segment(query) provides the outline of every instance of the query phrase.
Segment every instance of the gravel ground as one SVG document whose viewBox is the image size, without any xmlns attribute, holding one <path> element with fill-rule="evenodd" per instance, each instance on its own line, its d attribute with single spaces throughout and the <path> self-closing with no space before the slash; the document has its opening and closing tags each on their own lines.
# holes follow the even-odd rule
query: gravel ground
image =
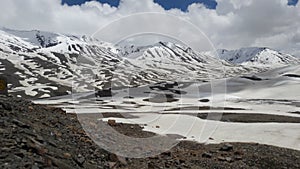
<svg viewBox="0 0 300 169">
<path fill-rule="evenodd" d="M 98 146 L 88 137 L 78 121 L 76 115 L 72 114 L 67 114 L 60 109 L 50 107 L 42 105 L 35 105 L 28 101 L 11 97 L 0 96 L 0 143 L 1 147 L 0 152 L 0 168 L 28 168 L 32 169 L 45 168 L 85 168 L 89 169 L 96 168 L 122 168 L 126 169 L 180 168 L 193 168 L 197 169 L 206 168 L 253 168 L 264 169 L 289 168 L 294 169 L 300 168 L 300 151 L 293 150 L 264 145 L 249 143 L 226 143 L 214 145 L 205 145 L 187 141 L 181 142 L 172 149 L 154 157 L 134 159 L 136 158 L 129 158 L 119 157 L 102 149 Z M 142 131 L 143 127 L 137 125 L 117 124 L 110 121 L 109 125 L 122 134 L 138 138 L 151 137 L 156 134 Z"/>
</svg>

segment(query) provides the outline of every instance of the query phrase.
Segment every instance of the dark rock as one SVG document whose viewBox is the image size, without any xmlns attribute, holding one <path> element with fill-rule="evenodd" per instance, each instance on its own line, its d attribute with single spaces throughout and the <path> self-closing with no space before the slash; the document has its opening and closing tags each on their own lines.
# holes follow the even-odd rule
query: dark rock
<svg viewBox="0 0 300 169">
<path fill-rule="evenodd" d="M 0 120 L 0 126 L 5 126 L 6 124 L 4 120 Z"/>
<path fill-rule="evenodd" d="M 8 95 L 7 80 L 5 77 L 0 76 L 0 95 Z"/>
<path fill-rule="evenodd" d="M 8 154 L 0 154 L 0 159 L 4 159 L 8 157 Z"/>
<path fill-rule="evenodd" d="M 24 153 L 20 152 L 16 152 L 15 155 L 21 158 L 21 159 L 24 158 L 25 154 L 24 156 Z"/>
<path fill-rule="evenodd" d="M 226 158 L 221 156 L 219 156 L 218 159 L 220 161 L 226 161 Z"/>
<path fill-rule="evenodd" d="M 300 75 L 294 74 L 284 74 L 283 76 L 296 78 L 300 78 Z"/>
<path fill-rule="evenodd" d="M 241 151 L 236 151 L 235 150 L 234 155 L 241 156 L 245 154 Z"/>
<path fill-rule="evenodd" d="M 149 162 L 148 165 L 148 167 L 146 168 L 151 169 L 156 169 L 157 167 L 153 162 Z"/>
<path fill-rule="evenodd" d="M 30 168 L 33 169 L 39 169 L 38 165 L 36 164 L 35 164 Z"/>
<path fill-rule="evenodd" d="M 206 103 L 210 101 L 209 99 L 201 99 L 198 101 Z"/>
<path fill-rule="evenodd" d="M 47 156 L 47 159 L 48 157 L 51 161 L 46 162 L 49 164 L 47 165 L 51 165 L 51 163 L 52 163 L 60 169 L 71 169 L 75 168 L 65 163 L 64 162 L 53 157 Z"/>
<path fill-rule="evenodd" d="M 126 96 L 123 98 L 128 99 L 133 99 L 135 97 L 131 96 Z"/>
<path fill-rule="evenodd" d="M 255 81 L 262 81 L 263 79 L 255 75 L 251 75 L 253 76 L 242 76 L 242 78 L 243 78 Z"/>
<path fill-rule="evenodd" d="M 207 152 L 206 152 L 202 154 L 202 157 L 205 158 L 212 158 L 212 154 Z"/>
<path fill-rule="evenodd" d="M 0 104 L 4 110 L 12 111 L 10 110 L 12 110 L 12 106 L 10 104 L 6 103 L 0 102 Z"/>
<path fill-rule="evenodd" d="M 125 157 L 123 157 L 120 156 L 119 155 L 118 160 L 120 163 L 121 164 L 125 166 L 126 164 L 127 166 L 127 162 Z"/>
<path fill-rule="evenodd" d="M 100 90 L 95 93 L 95 97 L 112 97 L 112 93 L 111 88 L 107 89 Z"/>
<path fill-rule="evenodd" d="M 147 99 L 143 99 L 143 101 L 146 101 L 156 103 L 172 102 L 175 102 L 179 100 L 175 98 L 174 97 L 172 94 L 157 94 L 151 98 Z"/>
<path fill-rule="evenodd" d="M 233 159 L 231 157 L 227 157 L 225 158 L 227 162 L 233 162 Z"/>
<path fill-rule="evenodd" d="M 54 146 L 52 147 L 57 147 L 57 144 L 52 141 L 48 141 L 49 145 Z"/>
<path fill-rule="evenodd" d="M 64 158 L 71 158 L 71 154 L 69 153 L 65 153 L 63 154 Z"/>
<path fill-rule="evenodd" d="M 173 87 L 178 86 L 178 83 L 176 82 L 166 82 L 165 87 L 168 88 L 175 88 Z"/>
<path fill-rule="evenodd" d="M 185 163 L 185 160 L 181 159 L 179 159 L 179 163 L 181 164 Z"/>
<path fill-rule="evenodd" d="M 109 119 L 107 123 L 108 123 L 108 125 L 112 126 L 116 126 L 116 121 L 111 119 Z"/>
<path fill-rule="evenodd" d="M 221 151 L 229 151 L 233 150 L 233 145 L 227 143 L 221 147 L 220 150 Z"/>
<path fill-rule="evenodd" d="M 113 167 L 114 169 L 117 163 L 115 162 L 108 162 L 109 168 L 111 168 L 112 169 Z"/>
<path fill-rule="evenodd" d="M 13 124 L 14 124 L 20 127 L 25 128 L 30 128 L 30 126 L 18 120 L 14 119 L 12 120 Z"/>
<path fill-rule="evenodd" d="M 242 156 L 236 156 L 235 159 L 238 160 L 242 160 Z"/>
<path fill-rule="evenodd" d="M 117 162 L 118 160 L 118 156 L 115 154 L 110 154 L 109 156 L 109 160 L 113 162 Z"/>
<path fill-rule="evenodd" d="M 36 140 L 40 142 L 41 143 L 45 142 L 44 141 L 44 138 L 42 136 L 38 135 L 36 135 Z"/>
<path fill-rule="evenodd" d="M 76 163 L 80 166 L 83 166 L 84 162 L 85 162 L 85 158 L 80 154 L 74 159 Z"/>
<path fill-rule="evenodd" d="M 169 151 L 165 152 L 163 152 L 162 155 L 166 156 L 171 157 L 171 152 Z"/>
</svg>

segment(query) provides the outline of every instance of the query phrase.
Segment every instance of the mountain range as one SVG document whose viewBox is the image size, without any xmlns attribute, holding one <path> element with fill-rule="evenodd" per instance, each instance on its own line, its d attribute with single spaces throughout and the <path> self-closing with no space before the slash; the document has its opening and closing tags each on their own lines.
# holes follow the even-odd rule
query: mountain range
<svg viewBox="0 0 300 169">
<path fill-rule="evenodd" d="M 35 99 L 69 94 L 73 91 L 80 92 L 110 88 L 135 87 L 163 81 L 205 81 L 212 79 L 239 76 L 252 73 L 261 72 L 277 67 L 300 63 L 300 58 L 268 48 L 255 47 L 247 48 L 242 48 L 238 50 L 218 50 L 215 52 L 198 52 L 188 47 L 168 42 L 158 42 L 152 45 L 146 46 L 135 46 L 129 44 L 125 46 L 118 46 L 86 36 L 77 36 L 46 32 L 36 30 L 30 31 L 19 31 L 3 28 L 0 31 L 0 75 L 7 78 L 9 86 L 9 93 L 17 96 Z"/>
</svg>

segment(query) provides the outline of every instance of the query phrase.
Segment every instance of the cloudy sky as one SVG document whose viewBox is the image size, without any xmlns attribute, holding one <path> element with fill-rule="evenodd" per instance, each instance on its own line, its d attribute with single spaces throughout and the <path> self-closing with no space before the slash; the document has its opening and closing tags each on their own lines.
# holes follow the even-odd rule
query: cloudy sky
<svg viewBox="0 0 300 169">
<path fill-rule="evenodd" d="M 218 48 L 235 49 L 240 47 L 259 46 L 269 47 L 298 55 L 300 56 L 300 6 L 297 0 L 203 0 L 100 0 L 96 1 L 78 0 L 0 0 L 0 26 L 8 28 L 26 30 L 36 29 L 55 32 L 80 35 L 90 35 L 103 26 L 122 17 L 138 13 L 147 12 L 157 12 L 169 14 L 183 19 L 196 25 L 212 42 Z M 131 24 L 142 27 L 146 24 L 135 23 Z M 178 25 L 168 25 L 171 31 Z M 153 21 L 147 20 L 148 24 Z"/>
</svg>

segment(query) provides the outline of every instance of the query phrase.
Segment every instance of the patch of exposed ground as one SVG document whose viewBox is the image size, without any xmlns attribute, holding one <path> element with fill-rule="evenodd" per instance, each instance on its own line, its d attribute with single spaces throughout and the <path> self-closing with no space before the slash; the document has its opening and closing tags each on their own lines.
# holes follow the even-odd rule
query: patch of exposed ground
<svg viewBox="0 0 300 169">
<path fill-rule="evenodd" d="M 278 115 L 265 114 L 253 113 L 198 113 L 197 116 L 198 117 L 202 119 L 206 119 L 217 120 L 225 122 L 233 122 L 252 123 L 275 123 L 273 122 L 280 123 L 300 123 L 300 119 L 299 117 L 295 117 Z"/>
</svg>

